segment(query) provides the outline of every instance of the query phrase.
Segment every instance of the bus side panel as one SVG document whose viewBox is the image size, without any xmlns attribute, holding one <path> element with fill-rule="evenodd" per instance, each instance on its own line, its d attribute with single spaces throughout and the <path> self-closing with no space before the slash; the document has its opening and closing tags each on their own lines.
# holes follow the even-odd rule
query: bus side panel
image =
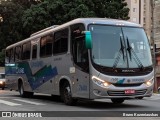
<svg viewBox="0 0 160 120">
<path fill-rule="evenodd" d="M 85 98 L 89 99 L 89 88 L 90 90 L 89 85 L 89 74 L 84 72 L 77 68 L 76 69 L 76 73 L 74 79 L 75 79 L 74 86 L 73 87 L 75 92 L 74 92 L 73 96 L 76 97 L 81 98 Z"/>
<path fill-rule="evenodd" d="M 60 82 L 63 82 L 60 80 L 67 80 L 70 84 L 71 87 L 72 85 L 75 80 L 74 79 L 74 75 L 76 74 L 72 73 L 71 75 L 70 71 L 70 67 L 73 67 L 73 63 L 71 61 L 71 57 L 69 53 L 61 55 L 58 55 L 53 57 L 53 59 L 52 64 L 56 66 L 57 70 L 57 74 L 58 73 L 56 77 L 55 76 L 54 84 L 55 88 L 54 89 L 54 94 L 58 95 L 56 94 L 60 95 Z M 72 87 L 71 88 L 72 90 Z"/>
<path fill-rule="evenodd" d="M 32 70 L 32 74 L 30 82 L 30 84 L 34 92 L 44 93 L 49 94 L 53 94 L 54 88 L 54 80 L 55 76 L 59 73 L 57 73 L 57 69 L 55 65 L 53 64 L 52 59 L 54 57 L 48 57 L 44 58 L 41 58 L 41 59 L 37 61 L 38 60 L 33 60 L 30 62 L 30 66 Z"/>
<path fill-rule="evenodd" d="M 59 85 L 61 80 L 68 80 L 70 84 L 72 93 L 72 97 L 87 98 L 89 98 L 89 75 L 86 73 L 82 71 L 75 67 L 71 58 L 71 54 L 69 53 L 67 54 L 56 56 L 53 58 L 53 64 L 55 64 L 57 69 L 58 75 L 55 77 L 54 84 L 56 92 L 56 94 L 60 95 L 60 87 Z"/>
<path fill-rule="evenodd" d="M 18 90 L 18 83 L 17 85 L 18 82 L 17 77 L 14 75 L 7 75 L 5 76 L 6 80 L 6 87 L 12 90 Z"/>
<path fill-rule="evenodd" d="M 6 87 L 8 87 L 10 89 L 14 90 L 18 90 L 18 87 L 17 83 L 18 83 L 17 79 L 17 75 L 16 74 L 17 70 L 15 64 L 6 64 L 5 69 L 5 73 L 6 83 Z"/>
</svg>

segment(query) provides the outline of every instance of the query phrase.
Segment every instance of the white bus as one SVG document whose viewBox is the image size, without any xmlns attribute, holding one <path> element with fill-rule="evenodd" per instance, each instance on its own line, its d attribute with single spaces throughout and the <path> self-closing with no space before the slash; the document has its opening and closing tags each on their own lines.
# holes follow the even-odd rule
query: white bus
<svg viewBox="0 0 160 120">
<path fill-rule="evenodd" d="M 78 18 L 62 25 L 50 27 L 33 34 L 28 38 L 7 47 L 6 50 L 6 56 L 5 60 L 6 64 L 6 85 L 11 89 L 18 90 L 22 97 L 27 97 L 33 95 L 33 93 L 42 93 L 54 95 L 60 95 L 66 105 L 72 105 L 76 103 L 79 98 L 88 99 L 109 98 L 114 103 L 123 103 L 127 99 L 149 97 L 153 94 L 154 74 L 154 69 L 152 63 L 151 53 L 148 39 L 143 28 L 137 24 L 121 20 L 108 19 L 104 18 Z"/>
</svg>

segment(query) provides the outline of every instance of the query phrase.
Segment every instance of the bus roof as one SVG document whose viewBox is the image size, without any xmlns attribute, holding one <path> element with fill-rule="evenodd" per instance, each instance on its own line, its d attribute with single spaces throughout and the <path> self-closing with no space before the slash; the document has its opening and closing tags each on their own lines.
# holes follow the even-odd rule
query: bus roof
<svg viewBox="0 0 160 120">
<path fill-rule="evenodd" d="M 78 23 L 93 24 L 101 24 L 112 25 L 116 25 L 129 26 L 138 27 L 142 27 L 140 26 L 142 25 L 131 22 L 123 20 L 116 19 L 104 18 L 80 18 L 70 21 L 73 23 Z"/>
<path fill-rule="evenodd" d="M 85 25 L 92 24 L 101 24 L 112 25 L 123 26 L 138 27 L 143 27 L 139 24 L 138 24 L 122 20 L 115 19 L 103 18 L 78 18 L 73 20 L 58 26 L 56 24 L 56 27 L 52 26 L 36 32 L 37 33 L 34 33 L 28 38 L 18 42 L 7 47 L 6 49 L 9 49 L 17 45 L 22 44 L 33 39 L 43 36 L 47 33 L 49 33 L 53 31 L 55 31 L 59 29 L 61 29 L 73 24 L 80 23 L 84 23 Z"/>
</svg>

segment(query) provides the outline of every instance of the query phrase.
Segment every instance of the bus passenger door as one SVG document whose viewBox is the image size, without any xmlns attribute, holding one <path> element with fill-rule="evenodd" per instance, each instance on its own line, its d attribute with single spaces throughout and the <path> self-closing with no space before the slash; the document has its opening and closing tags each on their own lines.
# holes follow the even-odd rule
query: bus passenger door
<svg viewBox="0 0 160 120">
<path fill-rule="evenodd" d="M 75 80 L 73 87 L 73 96 L 76 97 L 85 98 L 89 98 L 89 68 L 88 53 L 88 49 L 86 49 L 85 44 L 85 38 L 83 34 L 81 34 L 81 31 L 84 30 L 84 26 L 81 24 L 80 24 L 73 26 L 73 27 L 71 31 L 72 36 L 71 34 L 72 39 L 71 43 L 73 59 L 75 69 L 75 73 L 74 82 Z"/>
</svg>

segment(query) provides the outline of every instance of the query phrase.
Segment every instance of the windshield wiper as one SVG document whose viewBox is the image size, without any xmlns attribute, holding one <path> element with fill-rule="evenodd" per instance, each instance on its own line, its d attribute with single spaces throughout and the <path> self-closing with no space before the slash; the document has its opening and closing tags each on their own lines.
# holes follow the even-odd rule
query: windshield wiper
<svg viewBox="0 0 160 120">
<path fill-rule="evenodd" d="M 131 46 L 129 42 L 128 37 L 127 38 L 127 50 L 129 54 L 130 60 L 132 60 L 132 52 L 134 57 L 133 58 L 136 63 L 137 64 L 139 68 L 143 69 L 144 67 L 142 63 L 135 52 Z"/>
<path fill-rule="evenodd" d="M 121 47 L 119 51 L 117 57 L 116 55 L 115 61 L 113 65 L 113 68 L 117 68 L 116 67 L 120 59 L 121 55 L 123 55 L 123 61 L 125 59 L 124 56 L 124 48 L 125 48 L 122 42 L 122 39 L 120 35 L 120 43 Z"/>
</svg>

